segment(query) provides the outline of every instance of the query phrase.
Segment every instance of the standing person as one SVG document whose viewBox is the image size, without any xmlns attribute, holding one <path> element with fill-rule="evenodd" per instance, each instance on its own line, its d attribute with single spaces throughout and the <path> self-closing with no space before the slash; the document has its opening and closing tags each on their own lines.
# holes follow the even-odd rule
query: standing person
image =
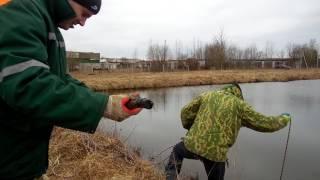
<svg viewBox="0 0 320 180">
<path fill-rule="evenodd" d="M 241 127 L 246 127 L 261 132 L 273 132 L 281 129 L 286 126 L 291 119 L 290 115 L 286 113 L 279 116 L 265 116 L 253 110 L 253 108 L 244 101 L 241 89 L 238 84 L 234 84 L 225 87 L 217 91 L 206 92 L 195 98 L 188 104 L 181 109 L 181 119 L 183 127 L 188 130 L 188 131 L 185 137 L 182 141 L 175 145 L 169 159 L 168 163 L 165 168 L 167 176 L 167 179 L 175 179 L 181 168 L 182 164 L 184 158 L 191 159 L 200 159 L 203 163 L 209 180 L 223 180 L 225 172 L 225 163 L 227 159 L 227 151 L 235 142 L 239 131 Z"/>
<path fill-rule="evenodd" d="M 140 107 L 132 110 L 127 109 L 124 104 L 130 99 L 130 95 L 107 95 L 92 91 L 82 83 L 71 77 L 66 71 L 66 52 L 63 38 L 58 27 L 68 30 L 78 24 L 84 26 L 87 19 L 98 13 L 101 5 L 101 0 L 0 0 L 0 103 L 0 179 L 35 179 L 45 173 L 48 166 L 48 148 L 50 136 L 54 126 L 58 126 L 90 133 L 94 133 L 100 121 L 103 116 L 117 121 L 121 121 L 140 112 Z"/>
</svg>

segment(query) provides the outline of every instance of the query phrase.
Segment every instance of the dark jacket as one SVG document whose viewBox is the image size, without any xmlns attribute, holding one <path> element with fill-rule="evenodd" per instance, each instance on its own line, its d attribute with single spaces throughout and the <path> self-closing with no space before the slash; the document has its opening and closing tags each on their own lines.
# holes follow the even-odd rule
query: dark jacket
<svg viewBox="0 0 320 180">
<path fill-rule="evenodd" d="M 0 7 L 0 130 L 0 179 L 31 179 L 44 173 L 48 165 L 48 147 L 50 136 L 53 126 L 58 126 L 93 133 L 97 126 L 107 103 L 108 96 L 92 91 L 66 73 L 66 52 L 63 38 L 56 25 L 59 21 L 76 16 L 67 0 L 13 0 Z"/>
</svg>

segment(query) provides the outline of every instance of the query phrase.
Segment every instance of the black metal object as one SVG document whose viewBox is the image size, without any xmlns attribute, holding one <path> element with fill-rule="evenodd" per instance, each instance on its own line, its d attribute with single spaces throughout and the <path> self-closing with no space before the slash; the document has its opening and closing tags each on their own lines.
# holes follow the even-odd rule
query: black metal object
<svg viewBox="0 0 320 180">
<path fill-rule="evenodd" d="M 131 99 L 126 105 L 127 108 L 129 109 L 140 108 L 151 109 L 153 107 L 153 103 L 150 99 L 144 98 L 137 98 L 135 99 Z"/>
</svg>

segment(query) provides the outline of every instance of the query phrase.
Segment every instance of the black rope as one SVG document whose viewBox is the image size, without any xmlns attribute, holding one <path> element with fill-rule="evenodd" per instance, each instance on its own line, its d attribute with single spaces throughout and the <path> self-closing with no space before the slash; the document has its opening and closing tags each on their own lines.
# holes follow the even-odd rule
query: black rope
<svg viewBox="0 0 320 180">
<path fill-rule="evenodd" d="M 286 160 L 288 146 L 290 134 L 291 132 L 291 119 L 289 122 L 289 127 L 287 139 L 285 150 L 283 159 L 281 172 L 280 179 L 281 180 L 282 180 L 283 173 Z"/>
</svg>

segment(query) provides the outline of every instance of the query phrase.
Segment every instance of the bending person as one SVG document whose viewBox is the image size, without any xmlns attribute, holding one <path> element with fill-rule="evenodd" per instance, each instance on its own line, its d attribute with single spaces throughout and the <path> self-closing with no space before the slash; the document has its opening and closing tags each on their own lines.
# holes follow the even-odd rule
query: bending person
<svg viewBox="0 0 320 180">
<path fill-rule="evenodd" d="M 200 159 L 203 163 L 209 180 L 223 180 L 225 172 L 225 163 L 227 159 L 227 154 L 228 150 L 235 142 L 238 134 L 241 127 L 246 127 L 261 132 L 273 132 L 281 129 L 286 126 L 291 119 L 290 115 L 286 113 L 279 116 L 266 116 L 253 110 L 251 106 L 246 103 L 243 99 L 241 88 L 238 84 L 234 84 L 225 87 L 220 90 L 207 92 L 203 93 L 194 99 L 188 104 L 181 109 L 181 119 L 183 127 L 188 130 L 188 131 L 185 137 L 182 141 L 175 145 L 169 159 L 168 163 L 165 168 L 167 177 L 168 180 L 175 179 L 181 168 L 182 164 L 184 158 L 191 159 Z"/>
</svg>

